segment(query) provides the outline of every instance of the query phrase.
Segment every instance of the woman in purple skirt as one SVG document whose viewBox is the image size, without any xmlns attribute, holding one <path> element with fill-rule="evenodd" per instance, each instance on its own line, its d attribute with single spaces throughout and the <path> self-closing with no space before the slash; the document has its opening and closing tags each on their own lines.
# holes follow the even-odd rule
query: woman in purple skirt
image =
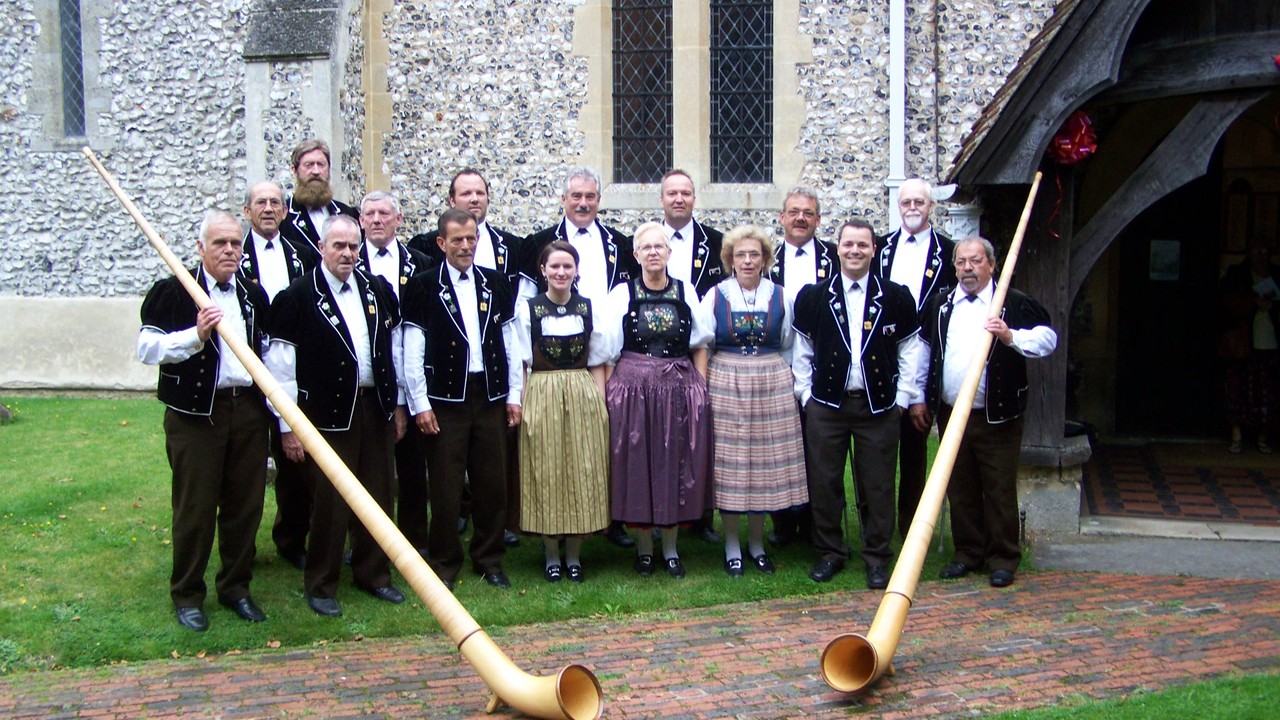
<svg viewBox="0 0 1280 720">
<path fill-rule="evenodd" d="M 662 564 L 673 578 L 685 575 L 676 546 L 677 526 L 697 521 L 711 502 L 713 445 L 710 403 L 706 384 L 707 346 L 712 338 L 711 325 L 703 315 L 694 292 L 665 272 L 671 250 L 660 223 L 643 223 L 634 234 L 634 253 L 642 274 L 613 290 L 608 299 L 613 328 L 614 369 L 605 388 L 610 420 L 611 468 L 611 510 L 613 519 L 638 529 L 636 571 L 643 576 L 654 573 L 655 563 L 651 527 L 659 527 L 662 544 Z"/>
</svg>

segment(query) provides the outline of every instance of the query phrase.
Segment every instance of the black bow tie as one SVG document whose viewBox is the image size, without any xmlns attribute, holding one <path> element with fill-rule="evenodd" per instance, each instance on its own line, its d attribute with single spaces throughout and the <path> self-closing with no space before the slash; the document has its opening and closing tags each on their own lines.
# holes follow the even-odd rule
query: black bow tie
<svg viewBox="0 0 1280 720">
<path fill-rule="evenodd" d="M 388 248 L 380 248 L 375 256 L 379 257 L 385 257 L 390 254 Z"/>
<path fill-rule="evenodd" d="M 962 299 L 969 302 L 975 302 L 979 299 L 977 295 L 967 295 Z"/>
<path fill-rule="evenodd" d="M 267 239 L 264 246 L 266 250 L 270 250 L 274 249 L 274 243 L 272 239 Z"/>
<path fill-rule="evenodd" d="M 459 281 L 462 282 L 468 281 L 469 277 L 467 271 L 462 271 L 459 277 Z"/>
<path fill-rule="evenodd" d="M 218 290 L 225 293 L 230 291 L 232 286 L 230 282 L 217 282 L 216 286 Z"/>
<path fill-rule="evenodd" d="M 345 293 L 351 290 L 349 282 L 344 282 L 341 286 L 339 292 L 341 293 Z"/>
</svg>

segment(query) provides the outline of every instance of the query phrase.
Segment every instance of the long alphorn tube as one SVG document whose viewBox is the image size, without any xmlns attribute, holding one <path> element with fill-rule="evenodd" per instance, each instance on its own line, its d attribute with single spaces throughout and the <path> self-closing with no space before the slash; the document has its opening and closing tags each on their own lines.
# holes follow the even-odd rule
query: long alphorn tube
<svg viewBox="0 0 1280 720">
<path fill-rule="evenodd" d="M 896 651 L 956 459 L 961 441 L 994 336 L 985 331 L 968 368 L 921 497 L 919 505 L 888 586 L 867 634 L 842 634 L 831 640 L 824 649 L 820 658 L 822 676 L 829 686 L 840 692 L 857 692 L 880 678 L 886 671 L 892 673 L 892 659 Z M 1037 171 L 993 297 L 989 318 L 1000 316 L 1042 175 Z"/>
<path fill-rule="evenodd" d="M 357 516 L 419 596 L 466 659 L 495 694 L 486 709 L 492 713 L 502 702 L 529 716 L 551 720 L 580 720 L 600 718 L 604 706 L 600 684 L 592 672 L 581 665 L 569 665 L 550 677 L 531 676 L 518 668 L 493 642 L 432 571 L 244 341 L 225 329 L 225 320 L 217 325 L 217 332 L 247 370 Z M 158 235 L 87 146 L 82 151 L 150 242 L 201 309 L 213 303 L 175 254 Z"/>
</svg>

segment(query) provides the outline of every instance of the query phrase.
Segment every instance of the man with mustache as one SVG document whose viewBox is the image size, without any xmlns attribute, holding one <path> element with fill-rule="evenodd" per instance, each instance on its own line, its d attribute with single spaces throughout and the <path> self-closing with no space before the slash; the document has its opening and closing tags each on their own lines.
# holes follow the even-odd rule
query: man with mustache
<svg viewBox="0 0 1280 720">
<path fill-rule="evenodd" d="M 250 223 L 250 230 L 245 234 L 243 255 L 240 268 L 245 277 L 265 290 L 272 300 L 292 282 L 318 265 L 321 259 L 310 244 L 296 244 L 283 237 L 279 229 L 287 214 L 281 186 L 271 180 L 253 183 L 246 194 L 243 211 Z M 278 555 L 299 570 L 304 568 L 306 542 L 310 521 L 312 494 L 300 465 L 288 459 L 283 450 L 279 428 L 273 423 L 271 433 L 271 454 L 277 470 L 274 486 L 277 508 L 271 535 Z"/>
<path fill-rule="evenodd" d="M 919 310 L 936 290 L 956 285 L 955 269 L 951 261 L 955 246 L 950 238 L 936 231 L 930 222 L 930 214 L 934 205 L 931 186 L 921 178 L 907 179 L 900 187 L 897 200 L 902 226 L 881 240 L 879 251 L 873 260 L 872 274 L 908 287 Z M 919 432 L 908 414 L 904 414 L 901 425 L 897 511 L 899 532 L 904 538 L 909 529 L 925 483 L 928 432 Z"/>
<path fill-rule="evenodd" d="M 358 212 L 347 204 L 334 200 L 330 183 L 331 159 L 329 146 L 323 140 L 311 139 L 298 143 L 291 155 L 291 165 L 295 178 L 294 194 L 289 199 L 287 217 L 281 226 L 281 232 L 296 245 L 306 245 L 318 251 L 321 231 L 326 220 L 337 215 L 346 215 L 358 221 Z"/>
<path fill-rule="evenodd" d="M 505 554 L 503 533 L 507 519 L 507 429 L 520 426 L 523 377 L 514 321 L 514 300 L 508 284 L 496 271 L 475 265 L 476 219 L 467 211 L 451 207 L 439 217 L 437 241 L 446 260 L 427 272 L 411 277 L 404 288 L 404 372 L 410 412 L 424 436 L 430 486 L 431 519 L 428 534 L 429 563 L 436 575 L 452 590 L 465 560 L 457 528 L 464 477 L 471 481 L 474 530 L 469 550 L 472 567 L 489 585 L 502 589 L 511 587 L 501 565 Z"/>
<path fill-rule="evenodd" d="M 393 512 L 394 444 L 404 431 L 407 416 L 398 404 L 399 389 L 397 367 L 401 345 L 399 305 L 389 283 L 356 267 L 361 240 L 358 222 L 344 214 L 329 218 L 321 229 L 321 266 L 298 279 L 272 302 L 269 325 L 273 341 L 265 359 L 268 369 L 388 516 Z M 335 618 L 343 613 L 336 596 L 347 535 L 351 532 L 351 569 L 357 587 L 388 603 L 402 603 L 405 595 L 392 584 L 388 558 L 350 508 L 283 419 L 280 423 L 284 451 L 293 462 L 304 462 L 314 495 L 304 573 L 305 594 L 309 607 L 318 614 Z"/>
<path fill-rule="evenodd" d="M 202 262 L 191 273 L 209 295 L 212 305 L 199 310 L 175 276 L 159 281 L 150 289 L 141 307 L 142 328 L 137 339 L 137 355 L 143 363 L 161 366 L 156 397 L 167 406 L 164 417 L 165 445 L 172 471 L 173 553 L 170 592 L 178 623 L 200 633 L 209 627 L 202 606 L 207 590 L 204 576 L 216 536 L 222 565 L 215 580 L 218 600 L 249 622 L 262 622 L 267 617 L 249 595 L 256 536 L 263 511 L 269 416 L 263 397 L 244 366 L 215 331 L 219 323 L 259 353 L 263 350 L 267 294 L 239 273 L 242 243 L 239 222 L 226 212 L 208 212 L 201 225 L 196 248 Z"/>
<path fill-rule="evenodd" d="M 565 214 L 557 224 L 533 234 L 525 240 L 520 265 L 521 282 L 518 294 L 520 298 L 531 298 L 546 291 L 546 282 L 538 268 L 538 259 L 544 247 L 556 239 L 568 242 L 579 252 L 579 277 L 575 290 L 603 308 L 608 294 L 613 288 L 625 283 L 640 271 L 632 251 L 632 239 L 616 229 L 606 226 L 598 220 L 602 181 L 597 173 L 589 167 L 574 167 L 567 170 L 560 201 Z M 606 534 L 610 542 L 620 547 L 631 547 L 635 543 L 619 523 L 612 523 Z"/>
<path fill-rule="evenodd" d="M 779 219 L 786 240 L 775 247 L 775 262 L 770 271 L 770 280 L 783 286 L 787 297 L 793 300 L 804 287 L 826 281 L 840 271 L 835 245 L 815 238 L 816 231 L 821 219 L 820 205 L 816 189 L 798 184 L 788 190 Z M 811 518 L 807 507 L 771 513 L 773 528 L 768 537 L 770 542 L 777 547 L 785 547 L 797 538 L 808 542 L 811 532 Z M 808 421 L 802 412 L 801 419 L 803 425 Z"/>
<path fill-rule="evenodd" d="M 984 331 L 995 336 L 964 432 L 947 490 L 954 543 L 954 558 L 938 574 L 941 579 L 955 579 L 987 566 L 991 587 L 1011 586 L 1021 559 L 1016 479 L 1028 393 L 1026 359 L 1048 356 L 1056 347 L 1057 337 L 1046 310 L 1030 296 L 1010 288 L 1001 312 L 991 318 L 996 258 L 991 242 L 975 235 L 956 242 L 953 259 L 959 285 L 936 293 L 927 302 L 921 317 L 922 358 L 914 383 L 917 400 L 909 409 L 917 430 L 927 432 L 935 416 L 945 432 L 965 374 Z"/>
</svg>

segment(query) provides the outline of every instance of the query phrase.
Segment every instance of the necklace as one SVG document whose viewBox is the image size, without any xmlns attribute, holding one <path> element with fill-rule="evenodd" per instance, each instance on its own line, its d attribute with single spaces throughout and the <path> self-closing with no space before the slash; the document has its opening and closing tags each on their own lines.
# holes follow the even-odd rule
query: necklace
<svg viewBox="0 0 1280 720">
<path fill-rule="evenodd" d="M 756 305 L 757 296 L 759 287 L 751 290 L 748 296 L 747 291 L 739 282 L 739 290 L 743 301 L 750 311 L 754 312 Z"/>
</svg>

